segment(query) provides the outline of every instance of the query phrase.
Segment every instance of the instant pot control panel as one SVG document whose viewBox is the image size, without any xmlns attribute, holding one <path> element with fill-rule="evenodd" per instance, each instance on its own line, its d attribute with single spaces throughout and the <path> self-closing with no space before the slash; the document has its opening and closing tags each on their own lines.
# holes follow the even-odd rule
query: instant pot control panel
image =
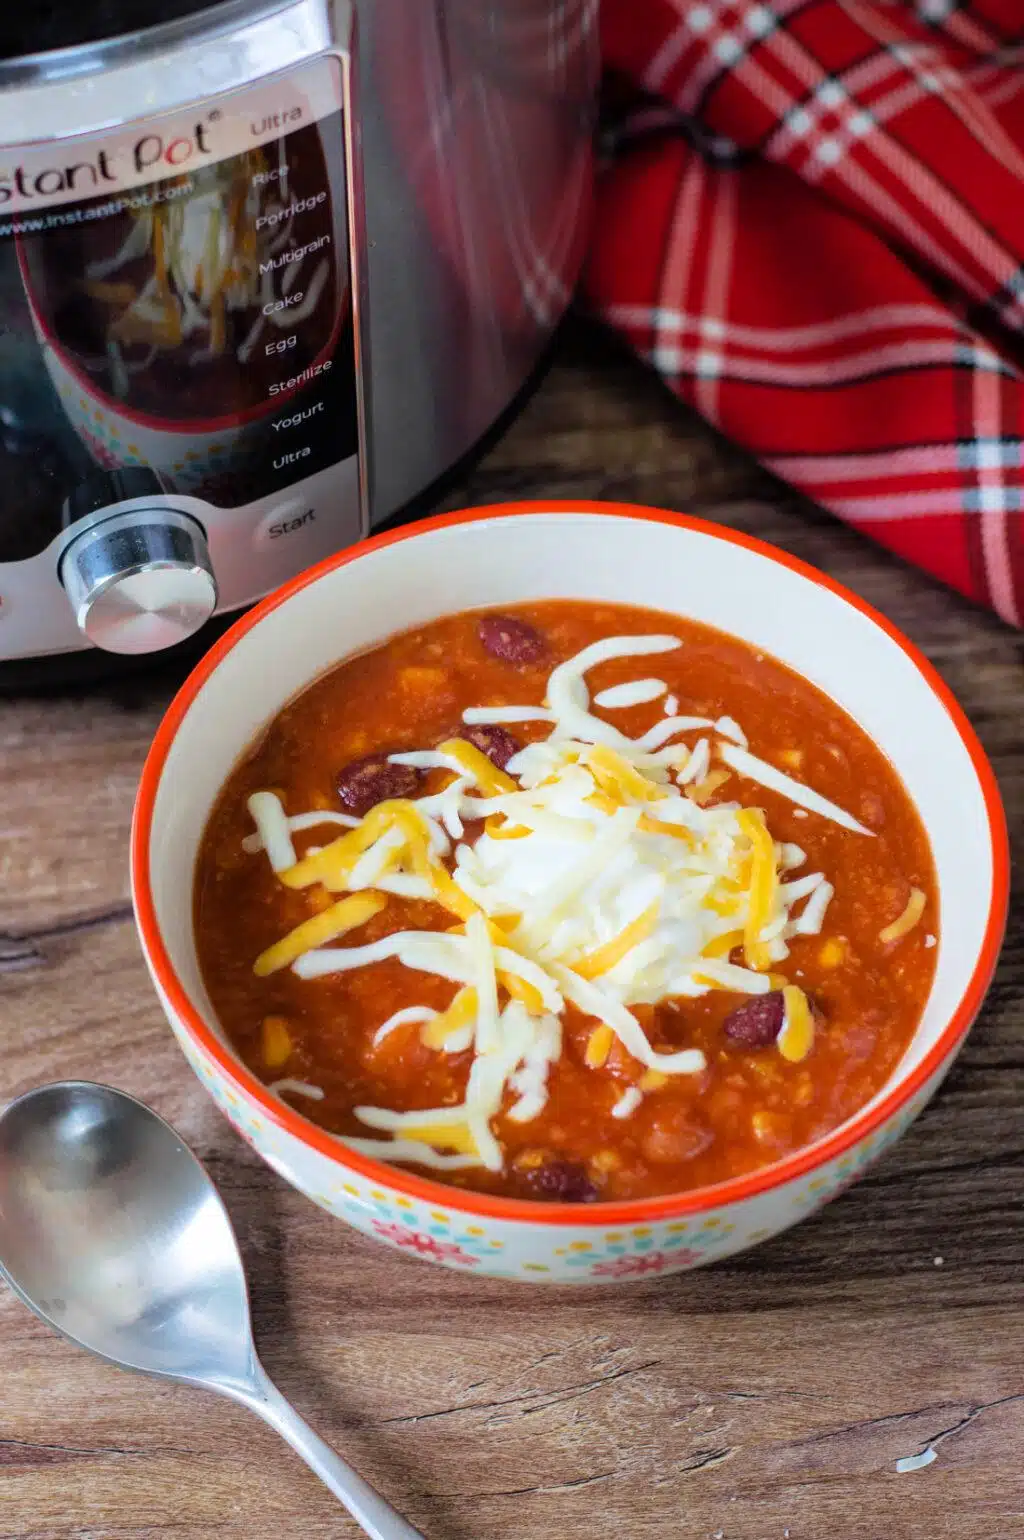
<svg viewBox="0 0 1024 1540">
<path fill-rule="evenodd" d="M 329 53 L 302 67 L 174 113 L 91 135 L 0 151 L 0 658 L 36 657 L 96 645 L 114 652 L 152 652 L 192 634 L 213 612 L 238 609 L 366 532 L 365 442 L 359 384 L 358 298 L 353 295 L 349 208 L 350 122 L 345 61 Z"/>
</svg>

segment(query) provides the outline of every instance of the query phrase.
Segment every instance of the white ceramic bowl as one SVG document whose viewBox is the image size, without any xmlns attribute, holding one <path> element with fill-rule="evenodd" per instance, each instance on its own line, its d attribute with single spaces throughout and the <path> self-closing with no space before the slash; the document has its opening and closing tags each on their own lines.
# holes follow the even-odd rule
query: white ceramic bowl
<svg viewBox="0 0 1024 1540">
<path fill-rule="evenodd" d="M 994 969 L 1005 924 L 1009 873 L 1005 819 L 992 771 L 966 718 L 928 663 L 881 615 L 813 569 L 746 536 L 677 515 L 617 504 L 510 505 L 432 520 L 343 552 L 264 601 L 226 634 L 184 685 L 158 732 L 142 776 L 131 843 L 133 894 L 144 953 L 168 1019 L 192 1067 L 232 1123 L 282 1177 L 363 1232 L 408 1253 L 479 1274 L 539 1281 L 600 1282 L 672 1272 L 728 1256 L 791 1225 L 835 1196 L 900 1135 L 937 1089 L 976 1014 Z M 941 933 L 934 984 L 915 1038 L 887 1085 L 867 1106 L 821 1141 L 755 1173 L 691 1193 L 615 1204 L 550 1205 L 491 1198 L 445 1186 L 359 1156 L 270 1094 L 226 1045 L 198 972 L 192 925 L 193 875 L 199 841 L 216 795 L 241 752 L 290 698 L 336 661 L 448 612 L 568 596 L 643 605 L 698 619 L 739 636 L 798 670 L 844 707 L 886 752 L 918 807 L 931 840 L 940 891 Z"/>
</svg>

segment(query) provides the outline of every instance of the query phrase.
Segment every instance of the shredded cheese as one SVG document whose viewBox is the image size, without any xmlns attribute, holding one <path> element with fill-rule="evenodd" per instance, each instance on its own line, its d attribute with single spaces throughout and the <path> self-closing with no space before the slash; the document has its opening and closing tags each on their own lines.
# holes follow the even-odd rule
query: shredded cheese
<svg viewBox="0 0 1024 1540">
<path fill-rule="evenodd" d="M 655 678 L 646 678 L 610 687 L 598 693 L 594 698 L 594 704 L 603 709 L 625 709 L 652 702 L 667 693 L 667 686 L 664 682 Z"/>
<path fill-rule="evenodd" d="M 431 1008 L 413 1006 L 397 1010 L 378 1027 L 374 1035 L 373 1042 L 375 1047 L 384 1041 L 393 1031 L 407 1025 L 419 1025 L 434 1021 L 439 1014 Z"/>
<path fill-rule="evenodd" d="M 782 991 L 785 1011 L 783 1025 L 777 1040 L 778 1052 L 789 1062 L 798 1063 L 807 1057 L 813 1044 L 814 1034 L 813 1018 L 808 1001 L 802 990 L 794 985 L 786 985 Z"/>
<path fill-rule="evenodd" d="M 350 829 L 358 827 L 360 820 L 354 817 L 329 810 L 318 810 L 291 816 L 286 819 L 288 834 L 300 832 L 327 824 L 339 826 Z M 256 853 L 265 848 L 262 834 L 259 829 L 254 833 L 245 837 L 242 842 L 242 848 L 247 853 Z M 287 852 L 283 845 L 280 852 L 286 857 L 285 866 L 293 864 L 295 857 L 293 845 Z M 257 798 L 269 794 L 256 793 Z"/>
<path fill-rule="evenodd" d="M 922 918 L 926 905 L 926 897 L 923 891 L 915 887 L 911 891 L 906 907 L 898 918 L 885 927 L 878 936 L 882 944 L 887 945 L 900 940 L 914 929 Z"/>
<path fill-rule="evenodd" d="M 569 1004 L 592 1022 L 583 1057 L 590 1072 L 607 1078 L 615 1042 L 645 1069 L 638 1083 L 621 1092 L 611 1110 L 616 1119 L 632 1117 L 646 1093 L 705 1068 L 704 1054 L 692 1047 L 655 1051 L 632 1008 L 723 990 L 750 997 L 781 988 L 786 1009 L 777 1051 L 795 1063 L 813 1048 L 814 1020 L 804 992 L 775 971 L 794 936 L 820 933 L 834 889 L 821 872 L 785 876 L 807 862 L 801 847 L 773 840 L 763 811 L 722 799 L 710 806 L 733 772 L 788 797 L 800 817 L 812 812 L 856 833 L 871 834 L 845 811 L 749 752 L 743 727 L 731 717 L 684 716 L 662 680 L 642 678 L 600 691 L 593 706 L 616 711 L 665 697 L 663 718 L 635 740 L 593 713 L 585 674 L 601 662 L 668 652 L 682 645 L 672 636 L 631 636 L 598 641 L 552 671 L 544 705 L 483 705 L 463 712 L 466 724 L 537 721 L 551 726 L 550 736 L 525 746 L 502 771 L 466 738 L 450 738 L 437 747 L 389 756 L 394 763 L 449 772 L 447 785 L 417 800 L 381 802 L 360 821 L 308 812 L 288 817 L 274 792 L 257 793 L 249 805 L 257 829 L 246 848 L 264 850 L 284 886 L 344 895 L 266 950 L 254 965 L 261 975 L 290 964 L 299 978 L 314 980 L 395 958 L 406 968 L 450 980 L 456 990 L 446 1011 L 411 1006 L 395 1012 L 376 1030 L 375 1046 L 401 1026 L 417 1026 L 429 1051 L 472 1054 L 462 1103 L 407 1112 L 363 1105 L 355 1113 L 376 1137 L 343 1142 L 384 1160 L 411 1161 L 438 1170 L 503 1169 L 503 1153 L 491 1125 L 497 1114 L 528 1123 L 547 1106 L 549 1067 L 562 1055 L 562 1014 Z M 370 943 L 333 945 L 384 907 L 389 894 L 437 901 L 455 920 L 440 930 L 399 930 Z M 290 835 L 317 822 L 344 825 L 332 842 L 297 859 Z M 919 893 L 882 938 L 898 939 L 919 921 L 925 903 Z M 464 841 L 464 822 L 483 828 L 473 843 Z M 712 768 L 712 741 L 727 769 Z M 296 1095 L 301 1082 L 279 1081 Z"/>
<path fill-rule="evenodd" d="M 628 1119 L 641 1104 L 643 1099 L 642 1091 L 637 1087 L 629 1087 L 616 1102 L 611 1110 L 612 1117 L 621 1120 Z"/>
<path fill-rule="evenodd" d="M 280 1097 L 283 1092 L 317 1101 L 324 1101 L 325 1095 L 323 1089 L 315 1085 L 294 1078 L 284 1078 L 268 1084 L 268 1089 L 274 1094 Z"/>
<path fill-rule="evenodd" d="M 296 858 L 289 825 L 282 803 L 274 792 L 264 791 L 252 794 L 248 799 L 247 808 L 256 825 L 261 848 L 265 849 L 272 869 L 278 873 L 294 865 Z"/>
<path fill-rule="evenodd" d="M 720 756 L 725 763 L 745 777 L 779 794 L 808 811 L 816 813 L 853 832 L 872 837 L 873 833 L 844 810 L 803 784 L 786 775 L 773 766 L 742 748 L 726 743 L 720 749 Z"/>
<path fill-rule="evenodd" d="M 386 900 L 378 895 L 367 893 L 345 898 L 299 925 L 284 938 L 267 949 L 256 960 L 252 969 L 257 976 L 263 977 L 290 965 L 302 955 L 359 927 L 385 907 Z"/>
</svg>

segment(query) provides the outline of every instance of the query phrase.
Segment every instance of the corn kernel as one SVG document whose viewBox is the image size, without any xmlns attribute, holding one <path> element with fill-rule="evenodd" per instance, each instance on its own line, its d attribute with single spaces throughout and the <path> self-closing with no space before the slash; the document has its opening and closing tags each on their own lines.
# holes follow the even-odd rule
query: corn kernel
<svg viewBox="0 0 1024 1540">
<path fill-rule="evenodd" d="M 605 1064 L 611 1051 L 614 1035 L 611 1027 L 605 1024 L 601 1024 L 592 1031 L 588 1040 L 585 1052 L 585 1062 L 589 1068 L 600 1068 Z"/>
<path fill-rule="evenodd" d="M 620 1168 L 622 1164 L 622 1159 L 614 1150 L 599 1150 L 592 1158 L 590 1163 L 598 1172 L 609 1173 Z"/>
<path fill-rule="evenodd" d="M 779 758 L 786 767 L 791 769 L 798 770 L 802 768 L 804 757 L 802 749 L 787 749 L 780 753 Z"/>
<path fill-rule="evenodd" d="M 643 1092 L 655 1091 L 667 1085 L 669 1077 L 662 1072 L 651 1069 L 646 1071 L 639 1081 L 639 1087 Z"/>
<path fill-rule="evenodd" d="M 450 683 L 448 673 L 442 668 L 411 665 L 400 670 L 398 677 L 398 684 L 403 691 L 419 697 L 448 691 Z"/>
<path fill-rule="evenodd" d="M 825 968 L 837 968 L 846 960 L 846 945 L 844 940 L 840 938 L 830 938 L 822 944 L 819 953 L 819 963 Z"/>
<path fill-rule="evenodd" d="M 752 1115 L 751 1126 L 754 1136 L 760 1144 L 777 1147 L 788 1142 L 791 1135 L 791 1127 L 788 1119 L 780 1114 L 760 1110 Z"/>
<path fill-rule="evenodd" d="M 271 1016 L 265 1017 L 262 1026 L 262 1052 L 265 1065 L 269 1069 L 281 1068 L 291 1056 L 293 1044 L 287 1021 L 282 1016 Z"/>
<path fill-rule="evenodd" d="M 803 1107 L 809 1105 L 813 1097 L 813 1085 L 809 1075 L 801 1075 L 791 1090 L 791 1100 L 795 1106 Z"/>
</svg>

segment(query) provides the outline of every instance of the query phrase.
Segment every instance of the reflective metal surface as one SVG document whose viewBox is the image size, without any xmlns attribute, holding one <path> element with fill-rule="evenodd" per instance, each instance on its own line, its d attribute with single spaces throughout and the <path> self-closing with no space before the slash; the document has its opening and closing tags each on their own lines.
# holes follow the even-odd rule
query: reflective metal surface
<svg viewBox="0 0 1024 1540">
<path fill-rule="evenodd" d="M 204 1168 L 168 1125 L 139 1102 L 111 1088 L 82 1082 L 63 1082 L 39 1088 L 12 1103 L 0 1117 L 0 1274 L 45 1323 L 77 1345 L 121 1367 L 206 1387 L 247 1407 L 276 1429 L 315 1471 L 373 1540 L 422 1540 L 422 1536 L 306 1426 L 268 1378 L 255 1353 L 242 1261 L 228 1215 Z"/>
<path fill-rule="evenodd" d="M 92 643 L 114 653 L 135 654 L 158 651 L 191 637 L 210 617 L 216 608 L 217 590 L 203 531 L 192 518 L 160 507 L 116 514 L 78 536 L 65 550 L 59 571 L 79 628 Z"/>
<path fill-rule="evenodd" d="M 70 493 L 92 469 L 141 465 L 158 475 L 178 511 L 201 516 L 223 612 L 240 608 L 387 519 L 432 485 L 482 437 L 524 385 L 572 296 L 588 236 L 599 46 L 597 0 L 226 0 L 218 5 L 132 0 L 121 36 L 105 36 L 96 19 L 107 0 L 85 0 L 44 36 L 76 44 L 40 54 L 27 20 L 25 50 L 0 57 L 0 481 L 0 659 L 31 658 L 88 645 L 72 623 L 55 574 L 70 535 L 59 514 Z M 130 18 L 164 20 L 129 33 Z"/>
</svg>

